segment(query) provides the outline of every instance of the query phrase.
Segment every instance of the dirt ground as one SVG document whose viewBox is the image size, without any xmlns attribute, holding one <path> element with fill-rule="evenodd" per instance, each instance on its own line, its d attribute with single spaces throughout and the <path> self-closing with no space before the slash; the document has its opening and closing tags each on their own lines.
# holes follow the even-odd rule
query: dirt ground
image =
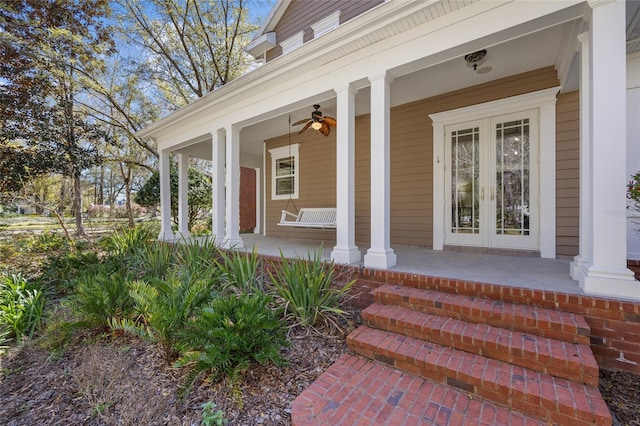
<svg viewBox="0 0 640 426">
<path fill-rule="evenodd" d="M 224 417 L 233 425 L 290 425 L 290 407 L 293 400 L 347 349 L 344 340 L 316 336 L 291 339 L 293 345 L 284 352 L 289 364 L 285 368 L 252 366 L 234 393 L 225 382 L 215 384 L 203 381 L 193 388 L 187 398 L 181 399 L 178 390 L 181 382 L 180 371 L 167 367 L 154 346 L 139 340 L 122 337 L 113 340 L 109 338 L 97 338 L 72 345 L 63 352 L 50 352 L 34 343 L 12 351 L 1 360 L 0 403 L 0 424 L 9 426 L 56 425 L 199 425 L 202 420 L 202 404 L 211 400 L 217 405 L 213 411 L 222 410 Z M 615 417 L 614 425 L 640 425 L 640 376 L 624 373 L 602 372 L 600 387 Z"/>
<path fill-rule="evenodd" d="M 290 406 L 292 401 L 345 351 L 344 339 L 316 337 L 292 338 L 292 346 L 284 351 L 288 366 L 281 368 L 270 366 L 251 366 L 234 393 L 225 382 L 213 384 L 203 380 L 182 400 L 179 395 L 180 371 L 166 366 L 155 347 L 142 341 L 125 338 L 79 343 L 61 353 L 51 353 L 34 344 L 14 350 L 2 360 L 0 390 L 0 424 L 10 426 L 45 425 L 199 425 L 202 419 L 202 404 L 212 400 L 216 405 L 215 411 L 222 410 L 229 424 L 256 425 L 275 425 L 290 424 Z"/>
</svg>

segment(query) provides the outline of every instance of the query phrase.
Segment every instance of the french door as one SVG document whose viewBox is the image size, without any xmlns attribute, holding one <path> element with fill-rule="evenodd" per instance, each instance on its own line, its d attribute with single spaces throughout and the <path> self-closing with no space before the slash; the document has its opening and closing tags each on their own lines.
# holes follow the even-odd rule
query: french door
<svg viewBox="0 0 640 426">
<path fill-rule="evenodd" d="M 538 136 L 537 111 L 534 110 L 445 126 L 445 244 L 518 249 L 539 249 L 538 228 Z"/>
</svg>

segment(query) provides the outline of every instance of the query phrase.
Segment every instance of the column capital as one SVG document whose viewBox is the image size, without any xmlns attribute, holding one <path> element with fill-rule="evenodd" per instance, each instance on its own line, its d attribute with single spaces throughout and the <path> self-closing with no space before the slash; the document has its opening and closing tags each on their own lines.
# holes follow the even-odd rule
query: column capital
<svg viewBox="0 0 640 426">
<path fill-rule="evenodd" d="M 337 93 L 345 92 L 347 91 L 353 94 L 356 94 L 358 90 L 353 83 L 346 83 L 334 87 L 334 91 Z"/>
<path fill-rule="evenodd" d="M 587 4 L 588 2 L 589 7 L 593 9 L 594 8 L 602 6 L 607 4 L 616 2 L 618 0 L 588 0 Z"/>
<path fill-rule="evenodd" d="M 373 73 L 368 76 L 368 80 L 371 82 L 377 81 L 383 79 L 385 79 L 389 84 L 393 83 L 394 77 L 388 70 L 383 70 L 385 71 L 381 71 Z"/>
</svg>

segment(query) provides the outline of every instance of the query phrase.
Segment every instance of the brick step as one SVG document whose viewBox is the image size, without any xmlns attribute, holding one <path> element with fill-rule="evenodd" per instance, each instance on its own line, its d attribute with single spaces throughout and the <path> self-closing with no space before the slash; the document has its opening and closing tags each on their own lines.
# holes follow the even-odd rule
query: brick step
<svg viewBox="0 0 640 426">
<path fill-rule="evenodd" d="M 471 353 L 494 359 L 592 386 L 598 386 L 599 369 L 590 347 L 513 331 L 482 324 L 470 323 L 460 320 L 432 315 L 393 305 L 383 305 L 375 303 L 362 311 L 363 322 L 371 327 L 394 332 Z"/>
<path fill-rule="evenodd" d="M 476 397 L 471 398 L 467 393 L 447 385 L 433 382 L 417 376 L 355 356 L 344 354 L 309 387 L 295 399 L 292 405 L 291 419 L 294 426 L 337 425 L 361 425 L 368 426 L 373 424 L 403 426 L 411 426 L 421 424 L 460 425 L 548 425 L 548 423 L 525 415 L 519 412 Z"/>
<path fill-rule="evenodd" d="M 400 306 L 430 314 L 452 318 L 474 323 L 487 324 L 492 326 L 582 345 L 589 345 L 590 328 L 583 316 L 532 306 L 511 304 L 506 302 L 481 298 L 392 285 L 384 285 L 373 291 L 375 301 L 383 304 Z"/>
<path fill-rule="evenodd" d="M 612 420 L 604 400 L 596 387 L 588 386 L 492 359 L 387 331 L 362 326 L 348 336 L 347 343 L 352 350 L 361 355 L 424 378 L 454 386 L 464 391 L 535 417 L 555 423 L 577 425 L 611 425 Z"/>
</svg>

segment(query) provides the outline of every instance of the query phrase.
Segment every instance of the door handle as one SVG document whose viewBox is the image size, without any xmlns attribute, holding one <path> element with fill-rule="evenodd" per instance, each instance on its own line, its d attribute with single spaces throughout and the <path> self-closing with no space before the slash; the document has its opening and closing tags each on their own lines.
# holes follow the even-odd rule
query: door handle
<svg viewBox="0 0 640 426">
<path fill-rule="evenodd" d="M 484 187 L 481 187 L 480 195 L 481 201 L 484 201 Z"/>
<path fill-rule="evenodd" d="M 491 200 L 492 202 L 495 198 L 495 189 L 492 185 L 491 190 Z"/>
</svg>

